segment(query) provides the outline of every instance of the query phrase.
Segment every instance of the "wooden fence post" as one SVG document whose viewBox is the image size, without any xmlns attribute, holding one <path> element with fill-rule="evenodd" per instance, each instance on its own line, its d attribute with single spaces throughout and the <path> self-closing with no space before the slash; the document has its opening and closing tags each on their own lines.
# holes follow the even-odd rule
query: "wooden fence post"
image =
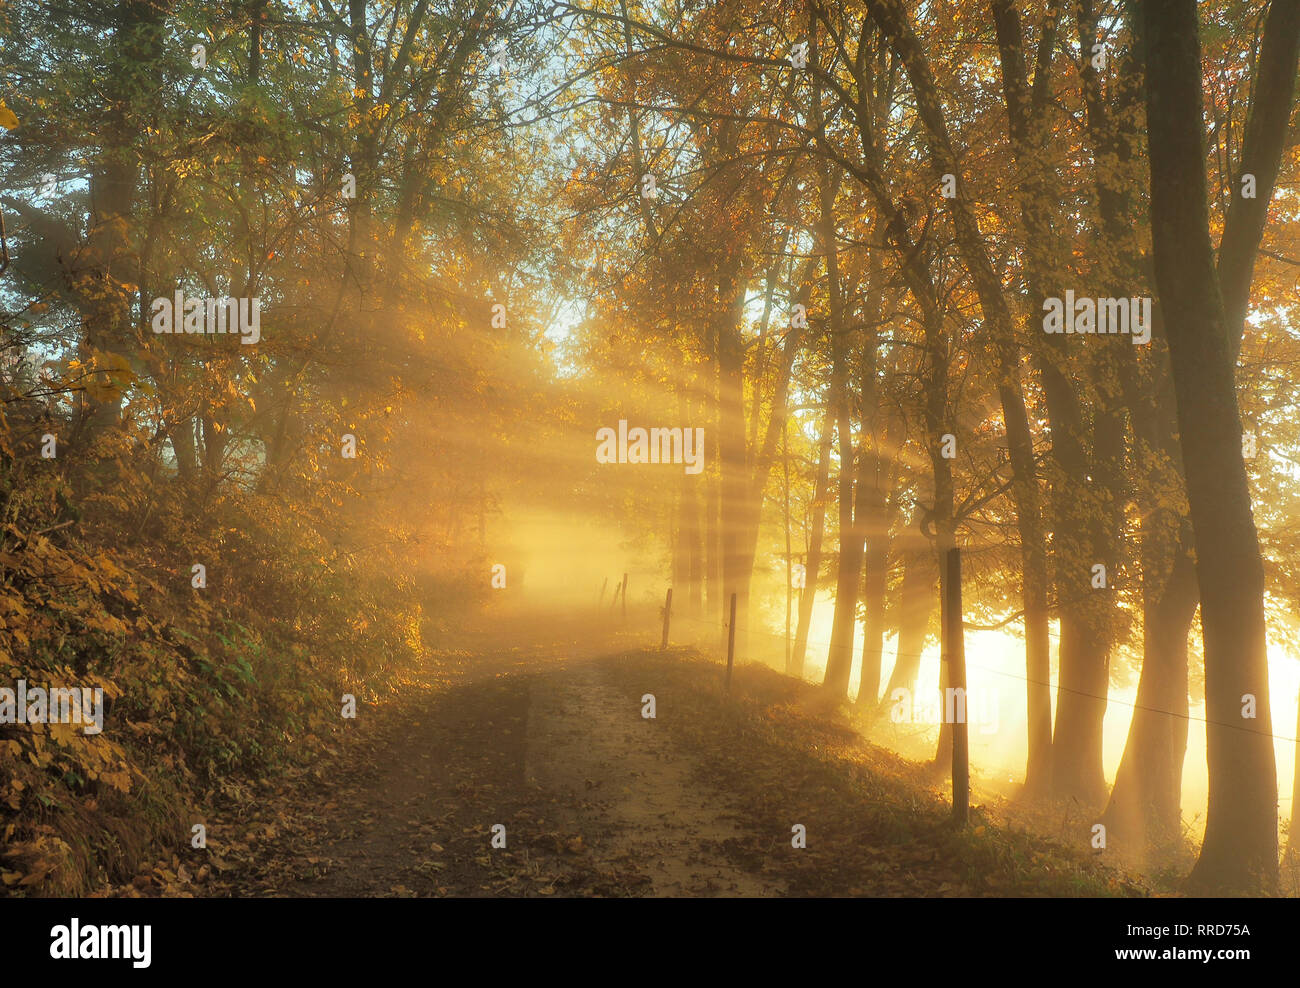
<svg viewBox="0 0 1300 988">
<path fill-rule="evenodd" d="M 728 643 L 727 662 L 726 683 L 725 690 L 729 693 L 731 682 L 734 659 L 735 629 L 737 602 L 737 595 L 734 591 L 730 597 L 730 618 L 728 624 Z"/>
<path fill-rule="evenodd" d="M 952 718 L 952 758 L 953 820 L 962 827 L 968 822 L 970 789 L 968 736 L 969 704 L 966 687 L 960 549 L 955 546 L 946 550 L 947 597 L 946 618 L 948 625 L 948 686 L 950 694 L 944 697 L 944 713 L 947 718 L 949 709 L 960 710 L 961 716 Z"/>
</svg>

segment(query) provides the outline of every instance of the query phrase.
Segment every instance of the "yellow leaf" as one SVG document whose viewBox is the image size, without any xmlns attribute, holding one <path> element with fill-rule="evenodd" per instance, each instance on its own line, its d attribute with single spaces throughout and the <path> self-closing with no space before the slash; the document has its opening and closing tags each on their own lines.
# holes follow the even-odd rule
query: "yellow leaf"
<svg viewBox="0 0 1300 988">
<path fill-rule="evenodd" d="M 19 122 L 15 114 L 0 101 L 0 125 L 10 130 L 14 129 L 19 126 Z"/>
</svg>

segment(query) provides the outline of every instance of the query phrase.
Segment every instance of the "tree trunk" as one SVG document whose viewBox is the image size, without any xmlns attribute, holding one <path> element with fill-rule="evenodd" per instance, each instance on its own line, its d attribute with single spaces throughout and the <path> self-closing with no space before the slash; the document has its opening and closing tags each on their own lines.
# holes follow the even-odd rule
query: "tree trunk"
<svg viewBox="0 0 1300 988">
<path fill-rule="evenodd" d="M 726 630 L 723 624 L 725 597 L 722 584 L 721 495 L 721 476 L 719 446 L 720 421 L 716 371 L 718 367 L 716 333 L 712 341 L 713 373 L 707 401 L 709 424 L 705 434 L 708 447 L 707 463 L 717 465 L 706 473 L 705 500 L 705 538 L 706 620 L 714 625 L 713 632 L 719 634 L 719 642 L 725 646 Z"/>
<path fill-rule="evenodd" d="M 886 412 L 881 406 L 878 359 L 883 263 L 879 251 L 868 255 L 866 291 L 862 310 L 870 321 L 870 327 L 863 332 L 860 379 L 863 426 L 862 457 L 858 475 L 857 524 L 866 542 L 864 559 L 865 581 L 863 588 L 864 615 L 859 687 L 856 702 L 873 708 L 876 702 L 880 685 L 889 561 L 889 529 L 888 493 L 893 474 L 894 451 L 900 424 L 897 416 Z"/>
<path fill-rule="evenodd" d="M 839 543 L 835 602 L 830 643 L 823 684 L 837 696 L 846 694 L 851 673 L 857 597 L 863 550 L 862 534 L 854 520 L 855 461 L 848 373 L 849 357 L 845 328 L 838 246 L 835 233 L 834 208 L 838 184 L 827 165 L 823 168 L 819 183 L 820 209 L 818 232 L 826 269 L 829 312 L 828 332 L 832 351 L 832 384 L 831 403 L 835 413 L 839 454 L 838 502 L 839 508 Z"/>
<path fill-rule="evenodd" d="M 1296 0 L 1275 0 L 1269 5 L 1252 92 L 1252 103 L 1243 140 L 1242 154 L 1220 245 L 1218 273 L 1224 299 L 1226 325 L 1233 362 L 1239 353 L 1248 307 L 1253 268 L 1279 170 L 1280 158 L 1287 143 L 1294 98 L 1297 63 L 1300 53 L 1300 2 Z M 1256 197 L 1243 198 L 1240 177 L 1246 173 L 1256 177 Z"/>
<path fill-rule="evenodd" d="M 1292 804 L 1292 811 L 1290 821 L 1288 846 L 1287 850 L 1288 856 L 1294 859 L 1300 852 L 1300 696 L 1298 702 L 1296 733 L 1297 740 L 1291 796 Z"/>
<path fill-rule="evenodd" d="M 1102 761 L 1102 729 L 1107 688 L 1110 620 L 1106 611 L 1114 606 L 1115 595 L 1091 589 L 1091 563 L 1104 562 L 1110 571 L 1113 553 L 1105 543 L 1096 514 L 1102 506 L 1081 498 L 1078 492 L 1098 489 L 1101 479 L 1088 460 L 1083 411 L 1069 368 L 1064 338 L 1036 333 L 1032 314 L 1029 338 L 1041 341 L 1034 349 L 1048 411 L 1053 464 L 1064 478 L 1053 501 L 1055 577 L 1060 613 L 1060 672 L 1052 776 L 1055 791 L 1093 804 L 1105 795 Z M 1017 167 L 1016 195 L 1027 248 L 1025 277 L 1031 314 L 1042 312 L 1042 302 L 1068 267 L 1054 231 L 1052 212 L 1062 200 L 1056 172 L 1043 155 L 1050 128 L 1044 118 L 1047 107 L 1045 79 L 1050 71 L 1057 15 L 1049 16 L 1040 39 L 1033 87 L 1026 71 L 1023 31 L 1017 6 L 1009 0 L 993 0 L 992 7 L 998 43 L 1010 142 Z M 1029 676 L 1031 692 L 1041 690 L 1036 676 Z"/>
<path fill-rule="evenodd" d="M 1205 657 L 1209 794 L 1205 840 L 1189 881 L 1194 887 L 1224 891 L 1271 891 L 1278 885 L 1277 784 L 1268 693 L 1263 567 L 1241 447 L 1242 431 L 1235 389 L 1233 356 L 1209 232 L 1202 115 L 1203 100 L 1196 0 L 1148 0 L 1143 6 L 1147 52 L 1147 114 L 1150 143 L 1152 237 L 1156 283 L 1170 347 L 1180 432 L 1197 563 Z"/>
<path fill-rule="evenodd" d="M 928 545 L 909 546 L 905 542 L 902 550 L 903 568 L 898 607 L 898 631 L 896 660 L 887 685 L 877 707 L 880 714 L 888 713 L 895 690 L 905 689 L 914 697 L 920 668 L 921 655 L 924 648 L 939 575 L 934 568 L 934 553 Z"/>
<path fill-rule="evenodd" d="M 721 315 L 718 342 L 719 378 L 719 463 L 721 470 L 721 530 L 722 582 L 724 597 L 736 594 L 736 626 L 734 630 L 736 654 L 741 660 L 747 657 L 748 646 L 747 633 L 752 558 L 746 551 L 747 531 L 753 510 L 749 497 L 743 394 L 744 349 L 740 328 L 747 281 L 745 264 L 737 256 L 719 282 L 719 298 L 727 304 Z"/>
<path fill-rule="evenodd" d="M 215 421 L 210 412 L 205 411 L 201 417 L 203 440 L 203 470 L 209 489 L 215 489 L 221 480 L 226 442 L 226 437 L 222 424 Z"/>
<path fill-rule="evenodd" d="M 889 570 L 889 538 L 883 498 L 873 498 L 868 507 L 869 525 L 865 560 L 864 607 L 864 634 L 861 653 L 860 681 L 856 703 L 873 708 L 877 701 L 882 669 L 883 642 L 886 630 L 886 599 Z"/>
<path fill-rule="evenodd" d="M 1181 837 L 1181 780 L 1187 744 L 1189 711 L 1187 651 L 1188 635 L 1197 605 L 1195 566 L 1185 543 L 1166 541 L 1165 549 L 1177 554 L 1165 587 L 1144 593 L 1143 663 L 1131 728 L 1103 821 L 1107 829 L 1107 845 L 1142 859 L 1149 848 L 1168 845 Z M 1144 553 L 1144 574 L 1158 574 L 1167 567 L 1154 551 Z M 1148 533 L 1143 542 L 1158 541 L 1158 537 Z"/>
<path fill-rule="evenodd" d="M 74 287 L 82 314 L 81 360 L 93 369 L 90 387 L 84 394 L 90 436 L 120 424 L 123 386 L 120 375 L 137 348 L 132 316 L 134 298 L 125 285 L 142 281 L 138 254 L 128 234 L 140 169 L 138 142 L 143 125 L 139 112 L 150 113 L 148 94 L 158 92 L 165 25 L 172 4 L 150 0 L 129 0 L 113 5 L 113 38 L 108 49 L 114 56 L 102 78 L 105 111 L 90 187 L 91 211 Z"/>
<path fill-rule="evenodd" d="M 198 464 L 196 442 L 193 417 L 183 417 L 169 429 L 169 435 L 177 462 L 179 478 L 183 481 L 188 481 L 196 475 Z"/>
<path fill-rule="evenodd" d="M 846 410 L 840 419 L 840 474 L 838 486 L 839 512 L 839 549 L 837 567 L 836 594 L 831 636 L 823 684 L 837 696 L 847 693 L 851 673 L 857 601 L 863 557 L 863 534 L 860 526 L 855 520 L 853 446 L 849 419 Z"/>
<path fill-rule="evenodd" d="M 951 217 L 957 247 L 970 274 L 997 363 L 999 396 L 1013 474 L 1012 491 L 1021 543 L 1026 640 L 1029 734 L 1026 789 L 1038 789 L 1050 774 L 1051 729 L 1050 698 L 1050 652 L 1046 588 L 1049 578 L 1038 489 L 1038 473 L 1019 367 L 1020 359 L 1011 313 L 971 202 L 959 196 L 942 200 Z M 944 117 L 943 101 L 901 0 L 865 0 L 865 6 L 904 64 L 916 99 L 918 115 L 923 125 L 932 166 L 938 174 L 962 175 Z"/>
<path fill-rule="evenodd" d="M 812 507 L 811 532 L 808 551 L 805 561 L 805 586 L 800 596 L 795 642 L 792 657 L 792 675 L 802 678 L 812 613 L 819 585 L 826 512 L 826 503 L 829 491 L 829 465 L 832 436 L 832 416 L 829 406 L 823 416 L 818 445 L 818 463 Z"/>
</svg>

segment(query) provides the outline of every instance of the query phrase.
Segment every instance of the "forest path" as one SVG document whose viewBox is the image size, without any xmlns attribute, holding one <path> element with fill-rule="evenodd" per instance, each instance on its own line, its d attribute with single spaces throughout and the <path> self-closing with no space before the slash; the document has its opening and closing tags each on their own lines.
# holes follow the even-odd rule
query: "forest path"
<svg viewBox="0 0 1300 988">
<path fill-rule="evenodd" d="M 689 650 L 661 651 L 589 621 L 584 624 L 505 623 L 449 651 L 386 696 L 361 706 L 342 743 L 291 778 L 268 781 L 235 815 L 211 821 L 206 859 L 217 871 L 203 888 L 207 895 L 335 897 L 530 896 L 794 896 L 1141 895 L 1145 889 L 1104 865 L 1079 837 L 1073 847 L 1021 828 L 996 826 L 983 805 L 972 806 L 970 827 L 953 829 L 945 788 L 927 767 L 868 742 L 825 691 L 757 665 L 738 665 L 731 692 L 724 691 L 722 666 Z M 655 718 L 642 717 L 643 695 L 655 696 Z M 504 826 L 505 846 L 492 846 L 495 826 Z"/>
<path fill-rule="evenodd" d="M 550 629 L 527 644 L 503 644 L 498 634 L 470 647 L 448 686 L 445 669 L 414 678 L 401 692 L 358 712 L 358 735 L 329 769 L 316 772 L 243 825 L 231 890 L 240 895 L 345 896 L 537 895 L 684 896 L 781 894 L 785 885 L 765 872 L 761 856 L 734 853 L 754 840 L 734 795 L 702 778 L 698 758 L 674 742 L 658 719 L 642 719 L 641 689 L 610 679 L 618 643 L 571 635 L 568 641 Z M 505 826 L 505 847 L 493 847 L 492 827 Z"/>
</svg>

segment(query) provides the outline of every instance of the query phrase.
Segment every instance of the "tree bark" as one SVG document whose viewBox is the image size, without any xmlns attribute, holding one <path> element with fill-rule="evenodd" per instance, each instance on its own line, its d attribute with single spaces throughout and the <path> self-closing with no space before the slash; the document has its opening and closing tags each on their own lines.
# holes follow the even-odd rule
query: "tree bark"
<svg viewBox="0 0 1300 988">
<path fill-rule="evenodd" d="M 1241 158 L 1224 226 L 1217 269 L 1224 299 L 1226 324 L 1234 365 L 1240 350 L 1255 262 L 1288 133 L 1294 102 L 1297 62 L 1300 57 L 1300 0 L 1272 0 L 1266 18 Z M 1256 181 L 1256 197 L 1242 197 L 1241 175 L 1252 174 Z"/>
<path fill-rule="evenodd" d="M 880 714 L 886 714 L 892 704 L 891 697 L 896 689 L 905 689 L 915 697 L 916 683 L 919 674 L 921 657 L 925 644 L 939 576 L 934 566 L 935 556 L 930 546 L 914 534 L 910 538 L 902 540 L 903 571 L 898 602 L 898 631 L 896 661 L 877 708 Z"/>
<path fill-rule="evenodd" d="M 725 306 L 721 314 L 718 341 L 719 378 L 719 461 L 721 472 L 721 527 L 722 582 L 724 597 L 736 594 L 735 648 L 738 657 L 745 659 L 748 649 L 747 634 L 752 557 L 747 557 L 746 537 L 749 519 L 754 512 L 748 483 L 743 396 L 744 350 L 740 327 L 748 278 L 745 261 L 738 255 L 727 263 L 719 283 L 719 299 Z"/>
<path fill-rule="evenodd" d="M 829 406 L 823 415 L 818 445 L 818 463 L 812 507 L 811 532 L 808 551 L 805 561 L 805 586 L 800 596 L 794 649 L 792 655 L 792 675 L 802 677 L 805 662 L 811 618 L 819 585 L 827 499 L 829 491 L 829 463 L 832 438 L 832 415 Z"/>
<path fill-rule="evenodd" d="M 1047 602 L 1048 566 L 1039 500 L 1036 458 L 1019 368 L 1020 360 L 1011 313 L 991 261 L 972 204 L 959 195 L 943 201 L 952 218 L 956 244 L 972 280 L 997 362 L 999 394 L 1013 475 L 1012 494 L 1015 502 L 1022 557 L 1022 588 L 1025 614 L 1027 683 L 1034 688 L 1029 697 L 1029 758 L 1025 787 L 1035 789 L 1043 785 L 1050 772 L 1050 651 Z M 865 0 L 866 9 L 904 63 L 916 99 L 918 115 L 925 131 L 931 163 L 938 174 L 962 174 L 953 148 L 935 81 L 900 0 Z"/>
<path fill-rule="evenodd" d="M 1205 655 L 1209 792 L 1205 840 L 1189 880 L 1193 887 L 1229 891 L 1271 891 L 1278 885 L 1277 784 L 1268 693 L 1263 567 L 1241 447 L 1241 424 L 1235 389 L 1232 347 L 1210 239 L 1204 152 L 1199 27 L 1195 0 L 1147 0 L 1144 6 L 1153 253 L 1156 281 L 1170 347 L 1197 565 Z M 1252 699 L 1255 717 L 1242 715 Z"/>
<path fill-rule="evenodd" d="M 1188 635 L 1198 602 L 1195 569 L 1186 540 L 1190 538 L 1190 530 L 1184 538 L 1162 539 L 1154 533 L 1144 533 L 1144 574 L 1153 577 L 1170 569 L 1166 560 L 1156 558 L 1159 544 L 1176 558 L 1164 587 L 1144 594 L 1143 662 L 1136 702 L 1127 742 L 1102 822 L 1107 826 L 1107 845 L 1142 859 L 1150 848 L 1168 846 L 1181 837 L 1181 780 L 1188 736 Z"/>
</svg>

